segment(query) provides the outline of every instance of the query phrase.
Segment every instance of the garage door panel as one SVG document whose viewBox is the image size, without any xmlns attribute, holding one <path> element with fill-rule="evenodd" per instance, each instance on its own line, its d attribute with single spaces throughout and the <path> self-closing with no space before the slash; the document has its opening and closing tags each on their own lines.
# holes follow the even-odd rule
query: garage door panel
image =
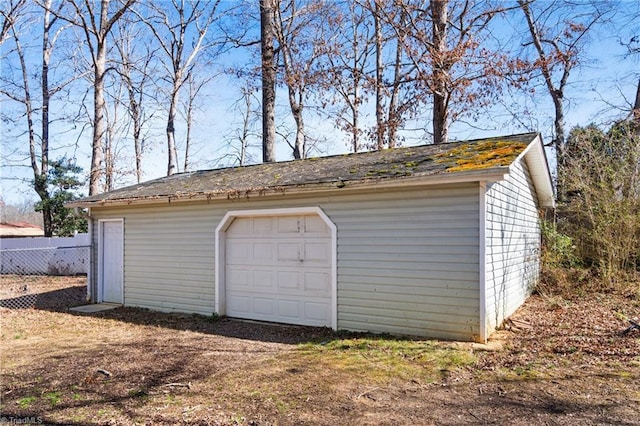
<svg viewBox="0 0 640 426">
<path fill-rule="evenodd" d="M 249 235 L 253 234 L 253 220 L 242 220 L 236 219 L 228 226 L 227 232 L 232 232 L 236 237 L 240 237 L 244 235 Z"/>
<path fill-rule="evenodd" d="M 304 261 L 308 263 L 313 263 L 316 265 L 330 266 L 330 239 L 325 241 L 315 242 L 306 242 L 304 246 Z"/>
<path fill-rule="evenodd" d="M 311 233 L 328 234 L 329 230 L 327 226 L 323 220 L 318 216 L 316 215 L 304 216 L 304 233 Z"/>
<path fill-rule="evenodd" d="M 273 233 L 274 228 L 273 223 L 273 219 L 270 217 L 255 217 L 257 218 L 252 218 L 247 221 L 253 221 L 253 226 L 252 228 L 253 234 L 264 234 L 269 235 Z M 245 220 L 244 218 L 240 220 Z"/>
<path fill-rule="evenodd" d="M 250 315 L 252 311 L 251 307 L 253 302 L 251 298 L 247 296 L 235 295 L 228 295 L 227 299 L 227 303 L 229 311 L 237 312 L 237 316 Z"/>
<path fill-rule="evenodd" d="M 277 272 L 278 278 L 278 289 L 279 293 L 284 294 L 293 294 L 301 289 L 300 282 L 300 273 L 294 270 L 290 271 L 283 271 L 281 270 Z"/>
<path fill-rule="evenodd" d="M 271 291 L 275 288 L 274 275 L 274 271 L 270 270 L 253 270 L 253 279 L 252 286 L 255 290 L 266 291 Z"/>
<path fill-rule="evenodd" d="M 276 301 L 272 298 L 258 297 L 254 297 L 253 302 L 253 312 L 259 315 L 264 316 L 274 316 L 276 313 Z"/>
<path fill-rule="evenodd" d="M 227 315 L 242 318 L 308 325 L 331 326 L 331 268 L 332 242 L 330 229 L 318 215 L 293 216 L 250 218 L 236 218 L 226 234 L 226 248 L 227 252 L 226 279 Z"/>
<path fill-rule="evenodd" d="M 277 217 L 278 231 L 279 234 L 298 234 L 300 231 L 300 218 L 297 216 L 283 216 L 283 217 Z"/>
<path fill-rule="evenodd" d="M 330 305 L 327 303 L 305 302 L 305 316 L 312 320 L 326 322 L 330 321 Z"/>
<path fill-rule="evenodd" d="M 330 296 L 331 292 L 331 285 L 330 276 L 328 273 L 316 272 L 304 272 L 304 290 L 307 292 L 312 292 L 318 296 Z"/>
<path fill-rule="evenodd" d="M 253 251 L 252 249 L 253 256 L 253 260 L 258 262 L 263 261 L 267 261 L 271 262 L 273 259 L 273 254 L 274 252 L 273 247 L 273 243 L 269 242 L 258 242 L 253 245 Z"/>
<path fill-rule="evenodd" d="M 250 253 L 250 244 L 240 241 L 236 241 L 233 245 L 227 246 L 226 257 L 227 264 L 243 264 L 247 262 L 251 258 Z"/>
<path fill-rule="evenodd" d="M 228 266 L 226 279 L 229 286 L 235 288 L 249 288 L 250 283 L 249 280 L 249 275 L 251 271 L 244 269 L 236 268 Z"/>
<path fill-rule="evenodd" d="M 300 302 L 296 300 L 282 300 L 282 299 L 278 301 L 278 316 L 281 317 L 287 318 L 295 320 L 301 317 L 299 308 Z"/>
<path fill-rule="evenodd" d="M 277 243 L 277 262 L 291 262 L 296 263 L 300 262 L 301 254 L 301 244 L 298 242 L 288 242 L 284 243 Z"/>
</svg>

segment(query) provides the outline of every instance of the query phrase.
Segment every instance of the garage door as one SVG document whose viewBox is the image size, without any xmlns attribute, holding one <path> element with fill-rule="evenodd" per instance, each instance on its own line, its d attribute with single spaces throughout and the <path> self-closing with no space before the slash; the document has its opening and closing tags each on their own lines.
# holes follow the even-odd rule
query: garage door
<svg viewBox="0 0 640 426">
<path fill-rule="evenodd" d="M 331 231 L 318 215 L 309 215 L 236 218 L 226 231 L 225 272 L 227 315 L 233 317 L 314 326 L 331 326 Z"/>
</svg>

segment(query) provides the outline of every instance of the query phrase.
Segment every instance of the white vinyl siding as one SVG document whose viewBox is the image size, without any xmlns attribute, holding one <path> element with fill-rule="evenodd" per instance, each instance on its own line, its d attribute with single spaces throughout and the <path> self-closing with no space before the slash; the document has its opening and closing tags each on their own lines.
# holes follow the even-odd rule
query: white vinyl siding
<svg viewBox="0 0 640 426">
<path fill-rule="evenodd" d="M 338 326 L 342 328 L 465 340 L 471 339 L 478 334 L 479 318 L 478 266 L 479 246 L 478 185 L 435 189 L 396 192 L 384 195 L 363 195 L 347 200 L 327 212 L 338 228 Z"/>
<path fill-rule="evenodd" d="M 524 161 L 512 164 L 511 171 L 506 180 L 488 185 L 486 196 L 486 317 L 487 334 L 496 328 L 525 301 L 536 284 L 539 276 L 540 230 L 538 208 L 538 203 L 528 169 Z"/>
<path fill-rule="evenodd" d="M 214 229 L 222 215 L 216 216 L 208 205 L 184 205 L 178 206 L 158 206 L 138 208 L 96 209 L 91 213 L 95 218 L 125 217 L 124 244 L 125 251 L 124 272 L 124 289 L 126 305 L 149 308 L 154 310 L 191 312 L 209 315 L 214 311 Z"/>
<path fill-rule="evenodd" d="M 93 218 L 125 217 L 125 299 L 127 304 L 161 310 L 171 310 L 211 314 L 214 309 L 214 268 L 215 228 L 228 210 L 237 210 L 319 206 L 337 227 L 337 271 L 338 329 L 361 330 L 464 340 L 477 339 L 479 332 L 479 184 L 456 185 L 341 193 L 338 189 L 329 195 L 290 198 L 285 196 L 188 203 L 175 205 L 133 206 L 122 208 L 93 208 Z"/>
</svg>

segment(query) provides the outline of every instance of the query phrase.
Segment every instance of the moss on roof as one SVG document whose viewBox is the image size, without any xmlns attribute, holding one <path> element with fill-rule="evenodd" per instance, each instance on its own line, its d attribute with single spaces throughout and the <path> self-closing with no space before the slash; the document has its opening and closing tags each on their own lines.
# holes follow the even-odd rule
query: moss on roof
<svg viewBox="0 0 640 426">
<path fill-rule="evenodd" d="M 226 197 L 231 198 L 263 194 L 267 191 L 284 192 L 292 188 L 340 188 L 379 181 L 424 178 L 437 175 L 503 167 L 508 167 L 538 134 L 532 133 L 444 144 L 397 148 L 371 152 L 312 158 L 307 159 L 182 173 L 169 176 L 71 202 L 69 206 L 85 206 L 107 204 L 111 202 L 128 202 L 164 198 L 177 199 Z"/>
<path fill-rule="evenodd" d="M 447 172 L 454 172 L 484 169 L 494 167 L 507 166 L 512 163 L 519 154 L 525 149 L 528 144 L 504 140 L 496 141 L 484 141 L 473 143 L 464 143 L 446 152 L 435 155 L 435 161 L 440 164 L 445 164 Z"/>
</svg>

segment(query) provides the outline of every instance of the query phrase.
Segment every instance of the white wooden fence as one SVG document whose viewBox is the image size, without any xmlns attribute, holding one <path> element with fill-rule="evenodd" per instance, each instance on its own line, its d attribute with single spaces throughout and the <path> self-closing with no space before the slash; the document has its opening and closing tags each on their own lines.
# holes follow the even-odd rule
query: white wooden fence
<svg viewBox="0 0 640 426">
<path fill-rule="evenodd" d="M 73 237 L 50 238 L 44 237 L 32 237 L 0 239 L 0 274 L 31 275 L 74 275 L 87 274 L 89 267 L 89 250 L 90 240 L 88 234 L 78 234 Z"/>
</svg>

